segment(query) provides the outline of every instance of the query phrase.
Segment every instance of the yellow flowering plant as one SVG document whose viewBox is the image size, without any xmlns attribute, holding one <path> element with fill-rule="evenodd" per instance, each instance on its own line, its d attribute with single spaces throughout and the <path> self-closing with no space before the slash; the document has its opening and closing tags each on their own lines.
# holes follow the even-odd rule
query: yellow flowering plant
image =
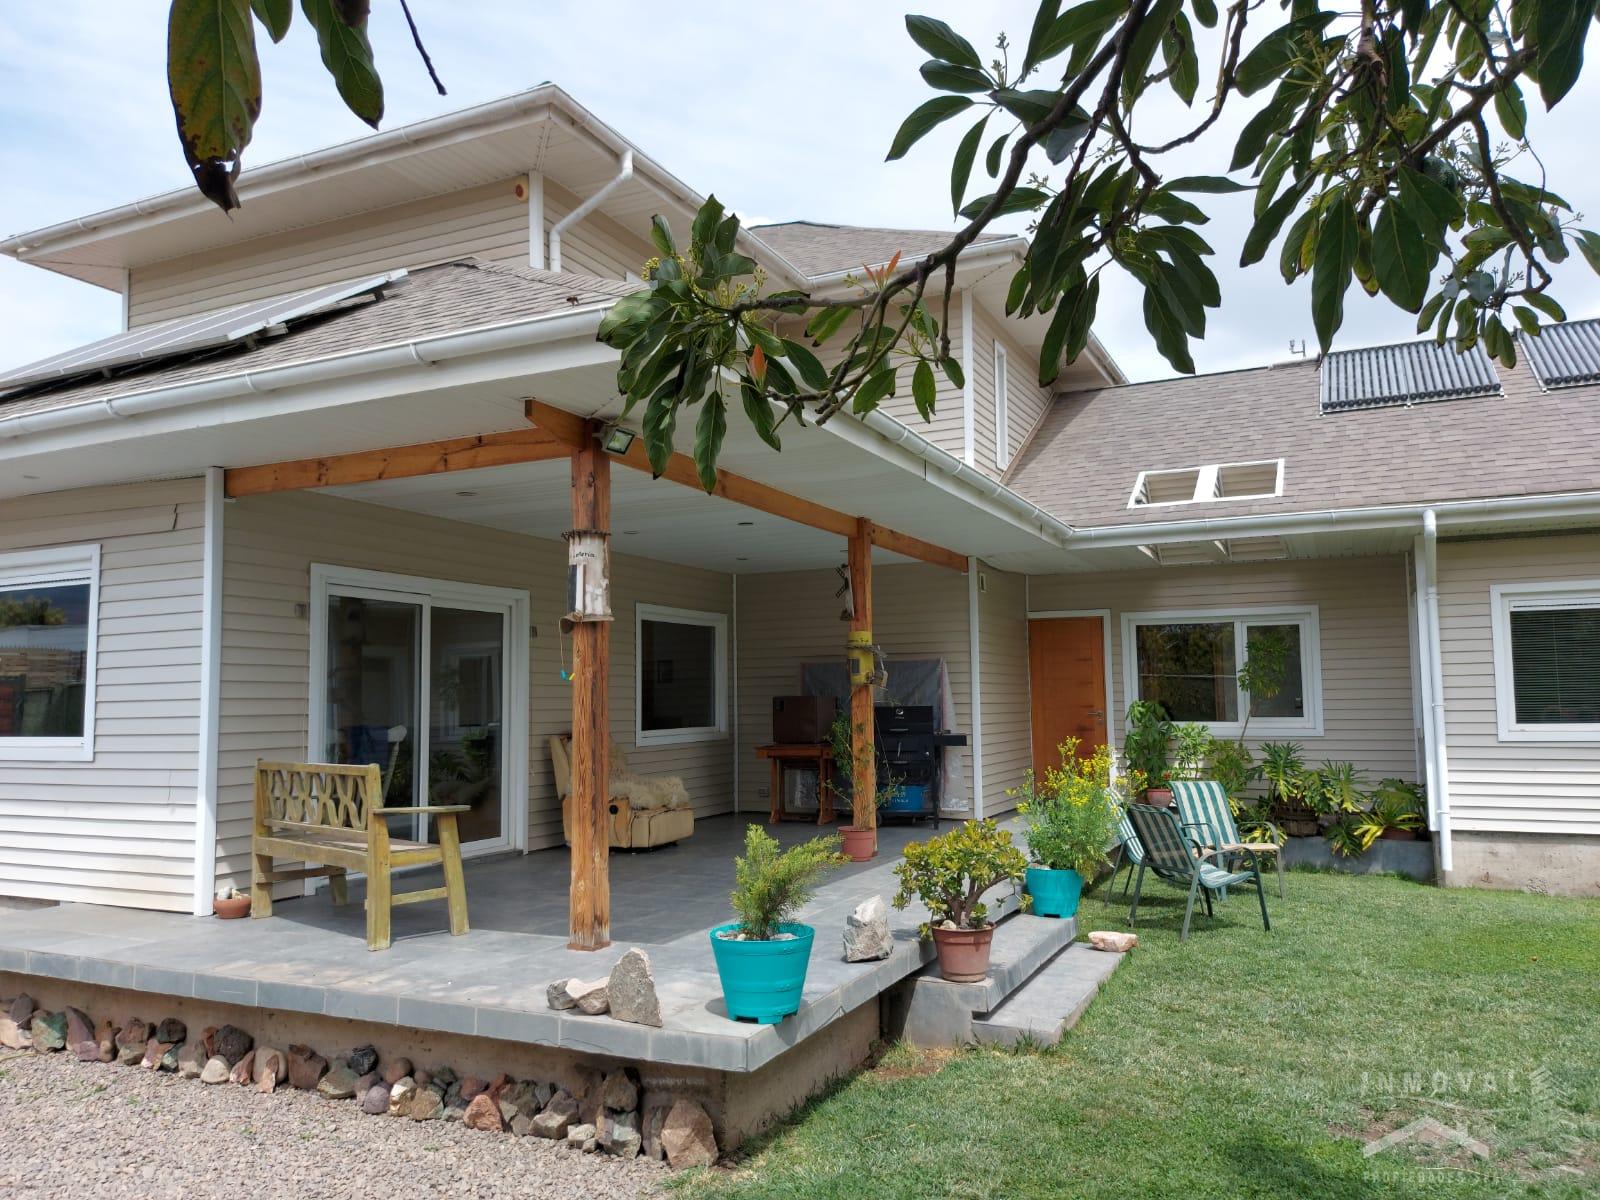
<svg viewBox="0 0 1600 1200">
<path fill-rule="evenodd" d="M 1111 779 L 1113 760 L 1110 747 L 1102 745 L 1086 758 L 1078 755 L 1080 740 L 1070 737 L 1059 746 L 1059 765 L 1047 767 L 1041 778 L 1029 769 L 1022 786 L 1007 792 L 1019 799 L 1018 811 L 1028 823 L 1025 836 L 1032 859 L 1042 867 L 1059 870 L 1074 870 L 1087 878 L 1108 861 L 1118 814 Z"/>
</svg>

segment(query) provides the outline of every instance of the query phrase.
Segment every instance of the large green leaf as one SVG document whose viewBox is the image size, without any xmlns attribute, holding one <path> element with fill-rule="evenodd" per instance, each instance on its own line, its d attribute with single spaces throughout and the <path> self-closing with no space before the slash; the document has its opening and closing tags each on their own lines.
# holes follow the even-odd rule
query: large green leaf
<svg viewBox="0 0 1600 1200">
<path fill-rule="evenodd" d="M 1352 279 L 1357 251 L 1358 229 L 1356 217 L 1348 193 L 1341 191 L 1325 211 L 1319 231 L 1312 273 L 1312 315 L 1320 347 L 1325 354 L 1343 320 L 1343 300 Z"/>
<path fill-rule="evenodd" d="M 693 455 L 700 483 L 707 493 L 714 491 L 717 483 L 716 462 L 727 431 L 726 404 L 720 392 L 713 391 L 704 398 L 696 425 Z"/>
<path fill-rule="evenodd" d="M 273 43 L 281 42 L 290 27 L 292 16 L 292 0 L 251 0 L 251 7 L 268 32 Z"/>
<path fill-rule="evenodd" d="M 1596 0 L 1544 0 L 1537 7 L 1534 35 L 1537 76 L 1541 95 L 1547 109 L 1553 108 L 1570 90 L 1582 71 L 1584 49 L 1589 23 L 1596 11 Z"/>
<path fill-rule="evenodd" d="M 1097 41 L 1100 35 L 1125 14 L 1128 8 L 1128 0 L 1087 0 L 1089 2 L 1077 4 L 1054 20 L 1038 39 L 1037 46 L 1031 45 L 1026 63 L 1030 67 L 1057 55 L 1068 48 L 1093 39 Z"/>
<path fill-rule="evenodd" d="M 913 400 L 919 414 L 926 423 L 932 421 L 937 401 L 937 387 L 931 367 L 926 359 L 917 362 L 913 372 L 912 385 Z"/>
<path fill-rule="evenodd" d="M 1398 201 L 1391 199 L 1384 204 L 1374 225 L 1372 236 L 1372 265 L 1379 287 L 1392 302 L 1409 312 L 1417 312 L 1426 294 L 1430 256 L 1426 242 L 1417 226 Z"/>
<path fill-rule="evenodd" d="M 741 386 L 741 397 L 747 417 L 763 441 L 774 450 L 781 451 L 781 443 L 777 434 L 771 406 L 765 396 L 749 383 L 745 382 Z"/>
<path fill-rule="evenodd" d="M 982 69 L 982 63 L 976 51 L 966 39 L 954 31 L 947 23 L 927 16 L 907 15 L 905 21 L 907 31 L 918 46 L 934 57 L 947 62 L 976 69 Z"/>
<path fill-rule="evenodd" d="M 1018 186 L 1001 203 L 993 215 L 997 217 L 1014 213 L 1034 210 L 1050 199 L 1050 194 L 1039 188 L 1028 186 Z M 975 217 L 989 203 L 993 196 L 992 192 L 978 198 L 964 206 L 959 215 L 969 218 Z"/>
<path fill-rule="evenodd" d="M 1188 340 L 1181 321 L 1164 304 L 1157 290 L 1147 285 L 1143 301 L 1143 313 L 1145 322 L 1155 341 L 1158 350 L 1175 369 L 1184 374 L 1194 374 L 1195 368 L 1188 346 Z"/>
<path fill-rule="evenodd" d="M 1185 15 L 1181 11 L 1175 14 L 1172 26 L 1162 38 L 1163 59 L 1170 72 L 1169 81 L 1174 91 L 1186 105 L 1192 104 L 1199 82 L 1199 66 L 1192 30 Z"/>
<path fill-rule="evenodd" d="M 664 473 L 674 452 L 674 434 L 676 422 L 678 396 L 666 386 L 651 396 L 644 414 L 641 431 L 653 475 L 658 478 Z"/>
<path fill-rule="evenodd" d="M 920 73 L 927 84 L 937 90 L 959 93 L 974 93 L 988 91 L 994 84 L 984 72 L 970 67 L 958 66 L 935 58 L 924 63 L 920 69 Z"/>
<path fill-rule="evenodd" d="M 817 357 L 807 347 L 788 339 L 781 339 L 782 353 L 795 367 L 804 383 L 814 390 L 821 391 L 827 387 L 829 379 L 826 369 Z"/>
<path fill-rule="evenodd" d="M 969 182 L 975 156 L 989 118 L 987 114 L 964 135 L 958 147 L 952 163 L 951 188 L 952 210 L 958 214 Z"/>
<path fill-rule="evenodd" d="M 947 95 L 935 97 L 923 103 L 908 116 L 897 131 L 885 161 L 892 161 L 903 157 L 913 145 L 936 126 L 970 107 L 973 102 L 968 96 Z"/>
<path fill-rule="evenodd" d="M 383 84 L 374 65 L 373 53 L 366 31 L 366 22 L 348 23 L 335 7 L 333 0 L 301 0 L 302 10 L 317 32 L 322 59 L 347 107 L 357 116 L 375 128 L 380 124 L 384 111 Z"/>
<path fill-rule="evenodd" d="M 1234 82 L 1242 95 L 1251 95 L 1277 80 L 1293 65 L 1306 42 L 1317 36 L 1336 14 L 1329 12 L 1319 12 L 1290 22 L 1269 33 L 1238 63 Z"/>
<path fill-rule="evenodd" d="M 232 180 L 238 173 L 240 155 L 250 142 L 261 105 L 261 78 L 254 38 L 254 25 L 248 0 L 174 0 L 169 15 L 168 46 L 169 91 L 184 152 L 200 191 L 225 211 L 239 207 Z"/>
<path fill-rule="evenodd" d="M 1252 190 L 1250 185 L 1240 183 L 1222 176 L 1185 176 L 1166 182 L 1162 186 L 1166 192 L 1183 192 L 1217 194 L 1235 193 Z"/>
<path fill-rule="evenodd" d="M 1290 186 L 1264 210 L 1245 239 L 1240 260 L 1240 267 L 1249 266 L 1263 258 L 1270 244 L 1308 189 L 1306 184 L 1297 183 Z"/>
</svg>

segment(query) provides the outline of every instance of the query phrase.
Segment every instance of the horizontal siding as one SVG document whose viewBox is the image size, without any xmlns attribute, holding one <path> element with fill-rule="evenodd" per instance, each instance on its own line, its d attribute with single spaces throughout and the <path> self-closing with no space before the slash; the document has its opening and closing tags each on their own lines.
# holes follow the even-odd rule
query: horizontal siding
<svg viewBox="0 0 1600 1200">
<path fill-rule="evenodd" d="M 1174 609 L 1225 609 L 1231 606 L 1317 606 L 1319 615 L 1324 733 L 1320 736 L 1297 733 L 1264 739 L 1301 742 L 1308 761 L 1352 761 L 1372 783 L 1383 777 L 1417 778 L 1417 763 L 1411 677 L 1406 561 L 1402 555 L 1331 560 L 1312 560 L 1211 567 L 1177 567 L 1088 575 L 1040 576 L 1030 580 L 1030 607 L 1033 611 L 1110 609 L 1112 626 L 1113 737 L 1120 745 L 1123 717 L 1129 702 L 1124 683 L 1121 619 L 1123 612 Z"/>
<path fill-rule="evenodd" d="M 1500 742 L 1496 706 L 1490 589 L 1495 584 L 1600 579 L 1600 533 L 1510 540 L 1448 541 L 1439 544 L 1439 586 L 1441 662 L 1445 691 L 1450 802 L 1453 828 L 1465 830 L 1600 834 L 1600 744 Z"/>
<path fill-rule="evenodd" d="M 1027 579 L 985 565 L 980 568 L 983 587 L 978 596 L 980 680 L 983 766 L 983 815 L 994 816 L 1013 810 L 1017 801 L 1006 793 L 1020 786 L 1031 763 L 1031 704 L 1028 673 Z"/>
<path fill-rule="evenodd" d="M 1049 407 L 1050 391 L 1038 384 L 1038 365 L 1036 357 L 1024 350 L 1002 323 L 980 307 L 974 306 L 973 382 L 974 386 L 974 444 L 975 466 L 996 478 L 1003 473 L 996 464 L 997 423 L 995 397 L 995 345 L 1004 344 L 1008 358 L 1008 439 L 1013 459 Z"/>
<path fill-rule="evenodd" d="M 309 602 L 311 564 L 322 563 L 530 591 L 535 635 L 530 645 L 529 847 L 540 848 L 561 843 L 561 821 L 547 745 L 549 736 L 570 729 L 570 686 L 559 678 L 564 658 L 570 665 L 571 649 L 557 633 L 565 594 L 566 557 L 564 545 L 307 492 L 241 499 L 226 508 L 218 831 L 219 879 L 241 881 L 248 875 L 252 768 L 258 758 L 303 758 L 308 741 L 310 620 L 295 609 Z M 634 750 L 634 605 L 641 601 L 730 614 L 732 577 L 619 554 L 613 560 L 611 731 L 636 771 L 682 775 L 699 816 L 725 812 L 733 806 L 732 736 L 709 742 Z"/>
<path fill-rule="evenodd" d="M 825 570 L 751 575 L 739 577 L 737 650 L 739 701 L 740 808 L 747 812 L 763 812 L 769 807 L 769 764 L 755 756 L 757 747 L 772 741 L 772 701 L 775 696 L 798 694 L 804 663 L 843 659 L 848 623 L 839 619 L 843 601 L 835 594 L 840 582 L 835 572 Z M 874 636 L 888 658 L 945 658 L 958 729 L 970 730 L 970 691 L 967 583 L 957 572 L 922 564 L 876 566 L 873 573 Z M 971 794 L 970 759 L 963 762 L 967 791 Z"/>
<path fill-rule="evenodd" d="M 0 503 L 0 552 L 54 545 L 98 543 L 101 549 L 95 708 L 95 756 L 92 762 L 0 762 L 0 895 L 127 905 L 181 911 L 191 907 L 198 770 L 203 483 L 197 479 L 77 490 Z"/>
<path fill-rule="evenodd" d="M 400 268 L 412 268 L 471 257 L 523 266 L 529 263 L 528 202 L 514 194 L 519 179 L 508 180 L 247 241 L 222 249 L 168 260 L 135 269 L 130 278 L 129 320 L 138 326 Z M 617 279 L 638 271 L 651 252 L 643 231 L 632 233 L 597 213 L 563 234 L 563 270 Z M 545 231 L 575 206 L 577 198 L 552 181 L 546 181 Z"/>
</svg>

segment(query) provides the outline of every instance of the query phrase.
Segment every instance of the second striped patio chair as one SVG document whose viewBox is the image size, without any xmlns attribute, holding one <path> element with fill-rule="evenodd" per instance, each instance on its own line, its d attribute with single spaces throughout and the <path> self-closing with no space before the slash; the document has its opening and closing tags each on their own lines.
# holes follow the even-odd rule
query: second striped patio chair
<svg viewBox="0 0 1600 1200">
<path fill-rule="evenodd" d="M 1279 843 L 1275 841 L 1244 842 L 1239 832 L 1228 796 L 1220 782 L 1204 780 L 1172 780 L 1169 785 L 1183 826 L 1192 831 L 1206 856 L 1226 870 L 1237 866 L 1247 851 L 1259 856 L 1270 855 L 1275 864 L 1280 899 L 1285 898 L 1284 873 Z"/>
<path fill-rule="evenodd" d="M 1139 866 L 1129 918 L 1130 926 L 1135 920 L 1147 870 L 1166 881 L 1187 890 L 1188 897 L 1180 938 L 1186 940 L 1197 895 L 1203 899 L 1208 916 L 1212 914 L 1212 893 L 1252 881 L 1257 890 L 1264 930 L 1270 930 L 1259 866 L 1254 852 L 1241 848 L 1240 853 L 1249 857 L 1251 868 L 1245 871 L 1229 871 L 1213 865 L 1203 857 L 1199 844 L 1171 810 L 1133 804 L 1127 810 L 1127 815 L 1144 850 L 1144 862 Z"/>
</svg>

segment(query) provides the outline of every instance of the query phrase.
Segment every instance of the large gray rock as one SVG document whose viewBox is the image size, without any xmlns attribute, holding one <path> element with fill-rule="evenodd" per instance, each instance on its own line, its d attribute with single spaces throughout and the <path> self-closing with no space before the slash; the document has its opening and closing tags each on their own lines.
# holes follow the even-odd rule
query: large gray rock
<svg viewBox="0 0 1600 1200">
<path fill-rule="evenodd" d="M 637 1108 L 639 1095 L 638 1087 L 631 1071 L 626 1068 L 620 1068 L 607 1075 L 601 1089 L 601 1103 L 604 1109 L 617 1112 L 631 1112 Z"/>
<path fill-rule="evenodd" d="M 553 982 L 547 986 L 547 1004 L 551 1009 L 560 1010 L 569 1010 L 576 1007 L 577 1001 L 568 988 L 572 985 L 581 985 L 582 981 L 575 978 L 564 978 Z"/>
<path fill-rule="evenodd" d="M 574 979 L 568 981 L 566 987 L 567 993 L 581 1012 L 591 1015 L 598 1015 L 607 1012 L 609 1005 L 608 979 L 599 979 L 586 982 Z"/>
<path fill-rule="evenodd" d="M 380 1083 L 372 1086 L 362 1098 L 361 1107 L 362 1112 L 369 1115 L 384 1115 L 389 1111 L 390 1097 L 390 1088 Z"/>
<path fill-rule="evenodd" d="M 596 1134 L 600 1149 L 621 1158 L 634 1158 L 640 1153 L 641 1137 L 637 1112 L 608 1112 L 604 1114 Z"/>
<path fill-rule="evenodd" d="M 185 1043 L 179 1050 L 177 1064 L 178 1073 L 185 1079 L 199 1078 L 209 1057 L 205 1053 L 204 1043 L 194 1040 Z"/>
<path fill-rule="evenodd" d="M 33 1050 L 41 1054 L 63 1050 L 66 1046 L 68 1019 L 66 1012 L 36 1012 L 32 1018 L 30 1028 Z"/>
<path fill-rule="evenodd" d="M 229 1078 L 231 1068 L 225 1059 L 219 1055 L 214 1055 L 206 1063 L 201 1073 L 200 1078 L 203 1083 L 215 1085 L 225 1083 Z"/>
<path fill-rule="evenodd" d="M 271 1046 L 258 1048 L 254 1052 L 254 1079 L 258 1092 L 264 1094 L 273 1092 L 287 1077 L 287 1058 L 282 1050 Z"/>
<path fill-rule="evenodd" d="M 346 1060 L 333 1065 L 320 1079 L 315 1086 L 315 1090 L 320 1094 L 330 1099 L 348 1099 L 355 1096 L 359 1077 Z"/>
<path fill-rule="evenodd" d="M 253 1049 L 254 1043 L 252 1036 L 246 1032 L 232 1025 L 226 1024 L 215 1031 L 213 1043 L 213 1053 L 224 1058 L 231 1068 Z"/>
<path fill-rule="evenodd" d="M 661 1144 L 670 1167 L 675 1170 L 698 1166 L 707 1167 L 714 1165 L 717 1159 L 717 1150 L 712 1123 L 704 1108 L 693 1100 L 679 1099 L 672 1105 L 663 1123 L 660 1135 Z"/>
<path fill-rule="evenodd" d="M 27 1028 L 37 1007 L 36 1001 L 27 993 L 22 993 L 12 1001 L 6 1015 L 21 1028 Z"/>
<path fill-rule="evenodd" d="M 662 1025 L 659 1001 L 648 957 L 643 950 L 636 947 L 628 950 L 614 966 L 607 984 L 607 994 L 611 1014 L 615 1019 L 656 1027 Z"/>
<path fill-rule="evenodd" d="M 665 1119 L 673 1101 L 672 1097 L 659 1092 L 646 1094 L 642 1099 L 640 1110 L 641 1153 L 647 1158 L 658 1161 L 665 1157 L 660 1138 Z"/>
<path fill-rule="evenodd" d="M 876 895 L 859 904 L 847 919 L 843 935 L 844 959 L 850 962 L 872 961 L 887 958 L 893 949 L 893 941 L 889 928 L 887 907 L 882 896 Z"/>
<path fill-rule="evenodd" d="M 547 1110 L 534 1116 L 529 1123 L 527 1130 L 529 1135 L 546 1139 L 557 1140 L 565 1138 L 573 1120 L 574 1114 L 566 1112 Z"/>
<path fill-rule="evenodd" d="M 66 1040 L 68 1048 L 72 1051 L 79 1061 L 90 1062 L 98 1061 L 100 1052 L 99 1041 L 92 1021 L 85 1013 L 76 1008 L 68 1006 L 63 1010 L 67 1020 Z"/>
</svg>

